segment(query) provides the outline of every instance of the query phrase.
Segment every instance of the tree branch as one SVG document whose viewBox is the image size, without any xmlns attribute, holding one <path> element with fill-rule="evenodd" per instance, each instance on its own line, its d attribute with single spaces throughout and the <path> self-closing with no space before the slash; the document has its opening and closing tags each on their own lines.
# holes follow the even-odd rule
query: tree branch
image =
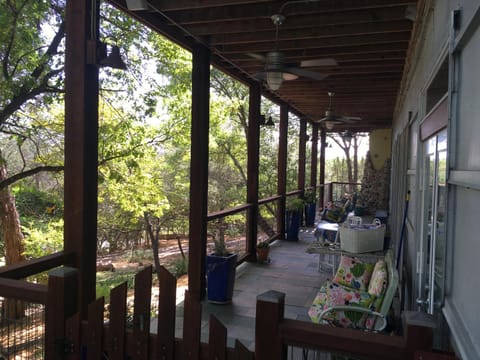
<svg viewBox="0 0 480 360">
<path fill-rule="evenodd" d="M 38 167 L 27 170 L 14 175 L 0 182 L 0 190 L 2 190 L 6 188 L 12 184 L 18 181 L 31 176 L 38 173 L 43 172 L 59 172 L 64 170 L 64 166 L 38 166 Z"/>
</svg>

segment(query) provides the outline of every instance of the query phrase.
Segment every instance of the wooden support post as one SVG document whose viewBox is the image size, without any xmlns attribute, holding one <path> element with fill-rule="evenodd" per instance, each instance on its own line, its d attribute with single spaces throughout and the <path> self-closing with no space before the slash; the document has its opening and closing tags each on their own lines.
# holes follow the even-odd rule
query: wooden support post
<svg viewBox="0 0 480 360">
<path fill-rule="evenodd" d="M 317 180 L 318 158 L 318 123 L 313 123 L 312 126 L 312 139 L 311 137 L 312 145 L 311 155 L 310 178 L 310 187 L 314 188 L 314 190 L 318 193 L 316 189 L 317 185 Z"/>
<path fill-rule="evenodd" d="M 280 324 L 284 318 L 284 312 L 285 294 L 271 290 L 257 296 L 256 307 L 255 338 L 255 359 L 259 360 L 278 359 L 286 359 L 286 348 L 283 344 L 279 328 Z"/>
<path fill-rule="evenodd" d="M 435 326 L 434 316 L 422 312 L 408 311 L 404 311 L 402 314 L 402 319 L 404 332 L 404 336 L 406 347 L 406 351 L 408 355 L 408 359 L 413 359 L 415 351 L 424 350 L 428 351 L 432 349 L 433 339 L 433 329 Z"/>
<path fill-rule="evenodd" d="M 75 260 L 73 265 L 79 269 L 78 301 L 82 318 L 86 319 L 88 304 L 95 299 L 96 267 L 97 213 L 97 193 L 98 133 L 98 67 L 94 64 L 88 64 L 87 42 L 91 41 L 96 42 L 98 37 L 99 2 L 91 0 L 67 0 L 66 7 L 65 93 L 65 142 L 64 197 L 64 249 L 66 253 L 73 252 Z"/>
<path fill-rule="evenodd" d="M 325 162 L 326 140 L 326 132 L 325 130 L 321 130 L 320 139 L 320 161 L 319 180 L 319 184 L 323 186 L 319 189 L 319 193 L 320 205 L 322 209 L 325 205 L 325 197 L 324 199 L 325 191 Z"/>
<path fill-rule="evenodd" d="M 249 86 L 249 118 L 247 140 L 248 151 L 247 170 L 247 203 L 252 205 L 248 211 L 247 216 L 247 232 L 246 237 L 247 253 L 251 260 L 256 260 L 256 253 L 255 249 L 257 240 L 258 209 L 259 163 L 259 145 L 260 131 L 259 124 L 261 92 L 260 85 L 257 81 Z"/>
<path fill-rule="evenodd" d="M 78 280 L 78 273 L 77 269 L 66 267 L 62 267 L 50 271 L 48 281 L 48 290 L 45 319 L 45 359 L 63 359 L 67 344 L 65 336 L 65 327 L 66 319 L 74 314 L 77 310 L 77 296 L 76 296 Z"/>
<path fill-rule="evenodd" d="M 189 292 L 198 302 L 205 297 L 205 263 L 207 236 L 208 187 L 209 136 L 209 102 L 210 80 L 210 51 L 201 44 L 196 44 L 192 51 L 192 113 L 191 136 L 190 193 L 189 232 L 189 264 L 188 268 Z"/>
<path fill-rule="evenodd" d="M 286 199 L 285 200 L 286 188 L 287 159 L 288 113 L 288 109 L 287 105 L 283 104 L 280 107 L 279 143 L 277 171 L 277 194 L 281 196 L 278 206 L 277 219 L 277 227 L 280 239 L 285 239 L 286 228 L 285 223 Z"/>
<path fill-rule="evenodd" d="M 306 157 L 306 127 L 306 121 L 303 117 L 300 121 L 299 142 L 298 172 L 297 177 L 297 189 L 302 190 L 302 194 L 303 196 L 303 191 L 305 187 L 305 179 Z"/>
</svg>

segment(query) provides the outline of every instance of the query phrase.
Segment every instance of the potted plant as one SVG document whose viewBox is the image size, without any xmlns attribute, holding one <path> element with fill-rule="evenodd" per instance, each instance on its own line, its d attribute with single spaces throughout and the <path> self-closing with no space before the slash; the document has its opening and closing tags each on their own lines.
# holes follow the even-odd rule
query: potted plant
<svg viewBox="0 0 480 360">
<path fill-rule="evenodd" d="M 227 250 L 223 236 L 218 240 L 214 240 L 214 244 L 213 253 L 206 255 L 206 268 L 207 290 L 207 298 L 209 302 L 220 304 L 227 304 L 232 302 L 237 260 L 237 254 L 231 253 Z"/>
<path fill-rule="evenodd" d="M 256 247 L 257 255 L 257 261 L 260 262 L 268 262 L 269 249 L 270 245 L 268 241 L 262 241 L 258 243 L 257 243 Z"/>
<path fill-rule="evenodd" d="M 305 204 L 304 200 L 300 198 L 287 199 L 286 210 L 286 229 L 287 233 L 286 240 L 298 241 L 298 236 L 301 222 L 302 214 Z"/>
<path fill-rule="evenodd" d="M 356 196 L 355 202 L 354 213 L 355 216 L 364 216 L 365 214 L 365 207 L 363 201 L 363 199 L 361 193 L 357 193 Z"/>
<path fill-rule="evenodd" d="M 308 190 L 304 193 L 305 209 L 305 225 L 308 227 L 314 226 L 315 221 L 316 207 L 316 194 L 314 190 Z"/>
</svg>

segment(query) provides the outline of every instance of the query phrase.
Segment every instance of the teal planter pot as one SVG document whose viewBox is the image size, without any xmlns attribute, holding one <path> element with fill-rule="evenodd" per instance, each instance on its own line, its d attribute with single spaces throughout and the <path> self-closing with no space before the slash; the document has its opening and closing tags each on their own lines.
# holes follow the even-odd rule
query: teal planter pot
<svg viewBox="0 0 480 360">
<path fill-rule="evenodd" d="M 212 254 L 206 256 L 206 268 L 207 290 L 207 298 L 209 302 L 220 304 L 226 304 L 231 303 L 233 294 L 236 270 L 237 254 L 231 254 L 227 256 L 219 256 Z"/>
</svg>

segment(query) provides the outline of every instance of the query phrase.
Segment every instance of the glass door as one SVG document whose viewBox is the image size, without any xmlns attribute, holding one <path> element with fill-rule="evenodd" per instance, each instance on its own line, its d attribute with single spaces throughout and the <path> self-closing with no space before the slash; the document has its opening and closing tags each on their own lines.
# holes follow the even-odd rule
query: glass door
<svg viewBox="0 0 480 360">
<path fill-rule="evenodd" d="M 447 172 L 447 134 L 445 129 L 424 142 L 425 154 L 424 158 L 423 205 L 423 235 L 420 243 L 418 267 L 419 283 L 417 301 L 420 311 L 424 311 L 430 314 L 437 314 L 443 303 L 445 276 L 446 228 L 445 226 L 447 186 L 446 182 Z"/>
</svg>

